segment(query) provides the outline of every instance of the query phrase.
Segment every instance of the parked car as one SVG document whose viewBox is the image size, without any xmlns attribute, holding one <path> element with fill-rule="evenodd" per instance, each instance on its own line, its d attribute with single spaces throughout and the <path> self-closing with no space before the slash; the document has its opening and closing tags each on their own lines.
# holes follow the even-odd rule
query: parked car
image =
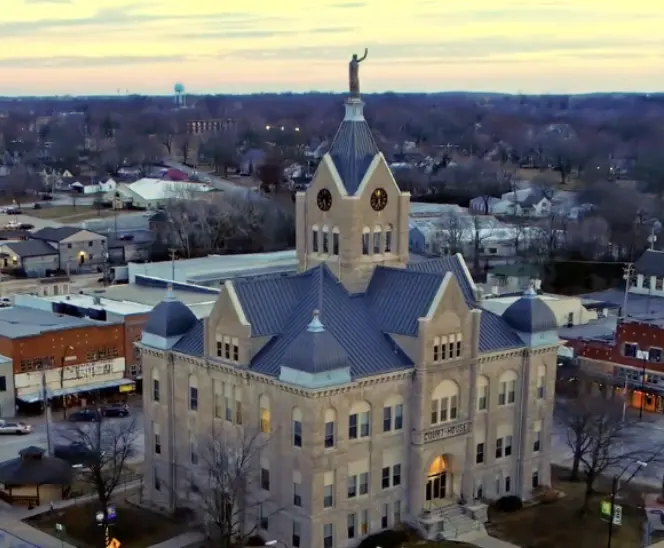
<svg viewBox="0 0 664 548">
<path fill-rule="evenodd" d="M 30 425 L 20 422 L 11 422 L 3 420 L 0 420 L 0 434 L 4 434 L 25 435 L 30 433 L 32 429 Z"/>
<path fill-rule="evenodd" d="M 8 208 L 5 212 L 6 214 L 13 215 L 18 215 L 22 214 L 22 210 L 20 208 L 16 207 L 11 207 L 13 208 Z"/>
<path fill-rule="evenodd" d="M 71 442 L 73 443 L 57 445 L 54 448 L 53 455 L 56 457 L 69 462 L 72 466 L 77 467 L 89 466 L 98 460 L 96 452 L 81 442 Z M 100 456 L 104 457 L 104 451 Z"/>
<path fill-rule="evenodd" d="M 124 417 L 129 416 L 130 412 L 127 404 L 112 404 L 102 408 L 101 411 L 102 416 L 107 417 Z"/>
<path fill-rule="evenodd" d="M 100 416 L 99 411 L 92 409 L 81 409 L 83 410 L 76 411 L 72 413 L 68 416 L 68 420 L 72 422 L 94 422 L 99 420 Z"/>
</svg>

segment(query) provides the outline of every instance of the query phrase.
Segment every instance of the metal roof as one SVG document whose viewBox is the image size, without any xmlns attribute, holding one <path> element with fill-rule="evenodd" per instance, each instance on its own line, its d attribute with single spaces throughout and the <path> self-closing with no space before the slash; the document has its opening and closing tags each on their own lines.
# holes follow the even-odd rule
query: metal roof
<svg viewBox="0 0 664 548">
<path fill-rule="evenodd" d="M 649 276 L 664 277 L 664 251 L 656 250 L 646 250 L 636 262 L 634 266 L 637 273 Z"/>
<path fill-rule="evenodd" d="M 32 336 L 47 332 L 67 329 L 106 325 L 113 322 L 97 322 L 88 319 L 50 313 L 44 310 L 16 306 L 0 309 L 0 336 L 11 338 L 19 338 Z"/>
<path fill-rule="evenodd" d="M 169 295 L 153 309 L 148 318 L 143 329 L 144 332 L 166 338 L 184 335 L 193 328 L 198 321 L 193 312 L 184 304 L 175 298 L 169 290 Z"/>
<path fill-rule="evenodd" d="M 0 242 L 0 244 L 8 248 L 18 256 L 24 258 L 53 255 L 57 256 L 59 251 L 44 241 L 40 240 L 22 240 L 24 241 L 10 242 Z"/>
<path fill-rule="evenodd" d="M 517 300 L 508 307 L 502 315 L 503 320 L 509 325 L 518 331 L 524 333 L 536 333 L 546 331 L 558 331 L 558 324 L 556 318 L 550 307 L 530 288 Z"/>
<path fill-rule="evenodd" d="M 79 227 L 65 226 L 59 227 L 45 227 L 32 233 L 32 237 L 39 240 L 48 241 L 59 242 L 85 229 Z"/>
</svg>

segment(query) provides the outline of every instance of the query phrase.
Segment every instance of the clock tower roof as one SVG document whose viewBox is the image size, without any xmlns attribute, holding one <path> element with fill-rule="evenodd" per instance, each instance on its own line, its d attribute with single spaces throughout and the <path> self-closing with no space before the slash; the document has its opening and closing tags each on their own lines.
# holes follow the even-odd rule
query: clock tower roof
<svg viewBox="0 0 664 548">
<path fill-rule="evenodd" d="M 368 169 L 379 150 L 368 124 L 363 115 L 364 102 L 358 97 L 349 97 L 345 104 L 345 116 L 339 128 L 328 153 L 332 160 L 348 195 L 355 195 Z"/>
</svg>

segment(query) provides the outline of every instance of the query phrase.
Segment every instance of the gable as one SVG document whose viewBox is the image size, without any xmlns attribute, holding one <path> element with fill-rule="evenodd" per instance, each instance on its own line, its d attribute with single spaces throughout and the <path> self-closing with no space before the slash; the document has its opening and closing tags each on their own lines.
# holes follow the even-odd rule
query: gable
<svg viewBox="0 0 664 548">
<path fill-rule="evenodd" d="M 69 243 L 82 241 L 86 241 L 101 240 L 106 239 L 106 237 L 97 233 L 83 229 L 77 231 L 69 236 L 60 240 L 64 243 Z"/>
<path fill-rule="evenodd" d="M 377 154 L 372 160 L 361 182 L 356 194 L 360 195 L 369 194 L 377 188 L 382 188 L 390 194 L 400 194 L 401 192 L 385 159 L 382 154 Z"/>
</svg>

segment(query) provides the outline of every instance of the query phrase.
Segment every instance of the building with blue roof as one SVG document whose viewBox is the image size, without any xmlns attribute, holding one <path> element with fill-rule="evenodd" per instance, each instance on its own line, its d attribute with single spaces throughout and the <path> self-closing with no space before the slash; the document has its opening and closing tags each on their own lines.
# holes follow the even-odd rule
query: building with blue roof
<svg viewBox="0 0 664 548">
<path fill-rule="evenodd" d="M 242 440 L 259 438 L 262 447 L 250 466 L 259 481 L 249 489 L 246 520 L 251 529 L 257 522 L 262 536 L 292 545 L 296 532 L 302 546 L 333 548 L 352 545 L 368 534 L 404 522 L 415 523 L 432 538 L 453 536 L 487 518 L 484 502 L 510 494 L 530 499 L 534 488 L 550 481 L 550 442 L 558 341 L 556 320 L 551 310 L 530 290 L 508 308 L 502 316 L 481 308 L 478 293 L 461 254 L 409 263 L 409 194 L 399 189 L 363 115 L 364 103 L 356 93 L 347 99 L 345 116 L 308 189 L 296 195 L 297 274 L 226 281 L 208 318 L 198 319 L 170 294 L 148 319 L 140 345 L 145 383 L 145 496 L 154 503 L 170 509 L 186 504 L 202 513 L 201 497 L 212 496 L 209 474 L 194 488 L 202 452 L 212 444 L 233 456 L 246 449 Z"/>
</svg>

